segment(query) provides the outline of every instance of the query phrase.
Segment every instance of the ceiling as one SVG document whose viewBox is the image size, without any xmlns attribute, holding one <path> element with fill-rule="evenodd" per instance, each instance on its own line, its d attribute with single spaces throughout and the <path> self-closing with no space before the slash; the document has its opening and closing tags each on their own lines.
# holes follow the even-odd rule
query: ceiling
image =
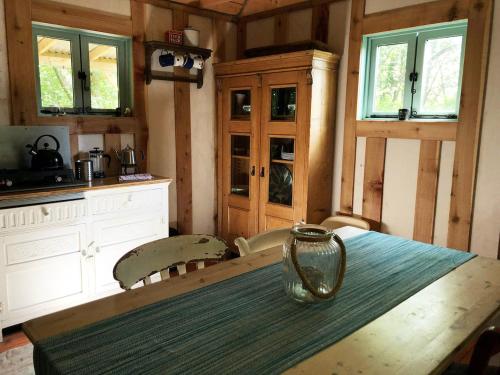
<svg viewBox="0 0 500 375">
<path fill-rule="evenodd" d="M 175 0 L 175 2 L 218 12 L 234 16 L 239 16 L 241 17 L 272 10 L 279 8 L 298 4 L 299 3 L 310 3 L 310 0 Z"/>
</svg>

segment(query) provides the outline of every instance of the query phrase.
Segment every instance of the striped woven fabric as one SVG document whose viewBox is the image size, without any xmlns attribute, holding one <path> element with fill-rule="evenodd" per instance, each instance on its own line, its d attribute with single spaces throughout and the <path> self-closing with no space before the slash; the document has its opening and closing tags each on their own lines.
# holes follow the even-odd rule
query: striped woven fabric
<svg viewBox="0 0 500 375">
<path fill-rule="evenodd" d="M 281 264 L 275 264 L 207 287 L 129 312 L 65 334 L 52 337 L 37 343 L 34 349 L 34 358 L 37 374 L 220 374 L 231 373 L 246 374 L 279 373 L 348 335 L 394 307 L 426 286 L 473 257 L 472 254 L 433 246 L 373 232 L 346 240 L 348 263 L 343 286 L 334 300 L 315 305 L 300 305 L 288 299 L 281 288 Z"/>
</svg>

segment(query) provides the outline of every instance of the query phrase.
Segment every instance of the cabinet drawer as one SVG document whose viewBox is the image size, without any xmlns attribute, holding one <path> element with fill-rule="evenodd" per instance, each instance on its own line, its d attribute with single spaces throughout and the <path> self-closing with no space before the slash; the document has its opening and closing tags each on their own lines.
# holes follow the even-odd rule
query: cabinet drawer
<svg viewBox="0 0 500 375">
<path fill-rule="evenodd" d="M 126 211 L 139 209 L 143 210 L 162 209 L 166 198 L 166 191 L 160 187 L 156 188 L 144 190 L 123 192 L 116 192 L 112 194 L 104 195 L 99 195 L 92 197 L 90 201 L 91 213 L 93 215 L 99 215 L 122 212 Z"/>
<path fill-rule="evenodd" d="M 68 222 L 81 220 L 88 216 L 87 203 L 84 199 L 78 200 L 38 205 L 0 210 L 0 231 L 14 229 L 24 229 L 43 225 Z"/>
</svg>

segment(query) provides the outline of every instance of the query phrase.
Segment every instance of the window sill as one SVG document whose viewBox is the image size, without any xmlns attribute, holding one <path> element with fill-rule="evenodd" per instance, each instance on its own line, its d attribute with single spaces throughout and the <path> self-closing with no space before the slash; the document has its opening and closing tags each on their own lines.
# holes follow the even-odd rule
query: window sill
<svg viewBox="0 0 500 375">
<path fill-rule="evenodd" d="M 400 120 L 396 118 L 361 118 L 363 119 L 359 119 L 356 121 L 369 122 L 382 122 L 399 123 L 458 123 L 460 119 L 449 119 L 445 118 L 439 119 L 414 119 Z"/>
</svg>

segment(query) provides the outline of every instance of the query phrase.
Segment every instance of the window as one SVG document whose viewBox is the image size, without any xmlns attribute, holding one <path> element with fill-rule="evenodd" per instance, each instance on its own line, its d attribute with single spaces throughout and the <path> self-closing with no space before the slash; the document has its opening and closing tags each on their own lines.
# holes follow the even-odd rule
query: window
<svg viewBox="0 0 500 375">
<path fill-rule="evenodd" d="M 433 28 L 424 28 L 402 32 L 396 32 L 364 37 L 365 57 L 364 85 L 362 95 L 362 117 L 367 118 L 385 118 L 398 117 L 398 109 L 408 109 L 410 118 L 421 119 L 445 118 L 452 119 L 458 118 L 460 100 L 461 84 L 467 25 L 462 20 L 461 22 Z"/>
<path fill-rule="evenodd" d="M 113 37 L 100 34 L 94 34 L 78 30 L 37 25 L 33 25 L 33 41 L 35 61 L 38 104 L 39 112 L 43 114 L 110 114 L 121 115 L 130 107 L 131 99 L 131 87 L 130 38 L 120 37 Z"/>
</svg>

